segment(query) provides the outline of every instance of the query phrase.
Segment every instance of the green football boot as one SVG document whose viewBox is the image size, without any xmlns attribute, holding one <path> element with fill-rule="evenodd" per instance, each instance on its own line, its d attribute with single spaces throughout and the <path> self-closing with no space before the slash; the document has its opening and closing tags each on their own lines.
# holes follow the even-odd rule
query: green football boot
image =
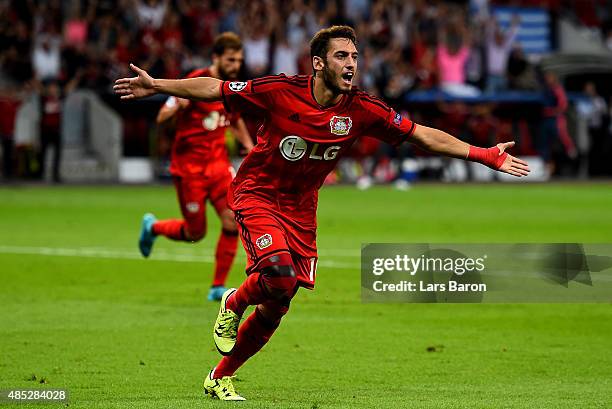
<svg viewBox="0 0 612 409">
<path fill-rule="evenodd" d="M 238 329 L 241 317 L 226 307 L 227 299 L 236 292 L 236 288 L 229 288 L 223 295 L 221 299 L 219 312 L 213 328 L 213 338 L 217 349 L 223 356 L 231 355 L 236 342 Z"/>
<path fill-rule="evenodd" d="M 245 401 L 246 399 L 238 394 L 236 392 L 233 385 L 232 378 L 233 377 L 227 376 L 217 379 L 213 379 L 212 376 L 213 371 L 211 370 L 204 380 L 204 394 L 210 394 L 212 398 L 216 397 L 221 400 L 232 401 Z"/>
</svg>

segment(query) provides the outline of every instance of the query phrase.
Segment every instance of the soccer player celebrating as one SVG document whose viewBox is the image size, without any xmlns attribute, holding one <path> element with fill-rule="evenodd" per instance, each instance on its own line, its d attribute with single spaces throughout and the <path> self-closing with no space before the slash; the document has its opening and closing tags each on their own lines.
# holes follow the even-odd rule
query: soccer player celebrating
<svg viewBox="0 0 612 409">
<path fill-rule="evenodd" d="M 481 148 L 469 145 L 442 131 L 416 124 L 397 113 L 380 100 L 354 88 L 352 83 L 357 71 L 356 35 L 351 27 L 335 26 L 316 33 L 310 44 L 314 75 L 289 77 L 282 75 L 265 77 L 244 82 L 221 81 L 213 78 L 199 78 L 179 80 L 154 79 L 144 71 L 132 65 L 137 77 L 116 80 L 115 91 L 123 99 L 140 98 L 159 93 L 206 101 L 222 101 L 228 111 L 251 111 L 260 114 L 264 121 L 258 132 L 258 143 L 242 164 L 228 194 L 228 205 L 234 212 L 244 247 L 248 255 L 247 278 L 238 289 L 230 289 L 223 296 L 213 331 L 214 343 L 224 356 L 204 381 L 204 391 L 225 400 L 245 400 L 234 391 L 231 378 L 235 371 L 266 344 L 280 323 L 299 287 L 314 288 L 317 262 L 316 235 L 316 212 L 319 189 L 340 158 L 360 136 L 371 136 L 396 145 L 408 141 L 437 154 L 479 162 L 496 170 L 520 177 L 529 174 L 527 163 L 504 152 L 513 145 L 513 141 L 488 148 Z M 249 305 L 256 305 L 255 311 L 238 327 L 242 316 Z"/>
<path fill-rule="evenodd" d="M 170 169 L 174 182 L 183 219 L 158 220 L 150 213 L 145 214 L 142 221 L 139 248 L 145 258 L 150 255 L 155 238 L 160 235 L 176 240 L 196 242 L 202 239 L 206 232 L 206 200 L 210 201 L 221 220 L 222 228 L 215 254 L 215 265 L 213 282 L 207 300 L 220 300 L 226 289 L 224 285 L 236 253 L 238 234 L 233 212 L 228 208 L 226 200 L 228 191 L 234 172 L 228 158 L 225 136 L 228 126 L 232 127 L 235 135 L 248 151 L 252 149 L 253 143 L 242 119 L 235 113 L 227 113 L 221 101 L 192 101 L 171 96 L 159 111 L 157 122 L 162 123 L 176 116 L 176 132 Z M 210 67 L 192 71 L 186 78 L 209 77 L 225 80 L 236 79 L 243 61 L 243 53 L 241 39 L 235 33 L 227 32 L 219 35 L 215 40 L 213 46 L 213 61 Z"/>
</svg>

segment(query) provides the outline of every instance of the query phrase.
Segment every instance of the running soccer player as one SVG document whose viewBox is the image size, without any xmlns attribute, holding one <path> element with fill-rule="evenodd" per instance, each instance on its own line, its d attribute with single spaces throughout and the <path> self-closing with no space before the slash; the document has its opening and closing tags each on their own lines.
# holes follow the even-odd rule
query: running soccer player
<svg viewBox="0 0 612 409">
<path fill-rule="evenodd" d="M 205 392 L 224 400 L 244 400 L 234 389 L 231 378 L 235 371 L 266 344 L 280 323 L 299 287 L 314 288 L 317 262 L 316 235 L 316 215 L 318 192 L 326 176 L 359 136 L 371 136 L 396 145 L 407 140 L 437 154 L 479 162 L 496 170 L 520 177 L 529 174 L 529 164 L 504 152 L 514 142 L 502 143 L 490 148 L 479 148 L 461 141 L 442 131 L 416 124 L 400 115 L 380 100 L 352 87 L 352 82 L 357 71 L 356 35 L 351 27 L 335 26 L 316 33 L 310 44 L 314 76 L 271 76 L 244 82 L 221 81 L 210 78 L 175 80 L 153 79 L 144 71 L 132 65 L 137 77 L 116 80 L 115 92 L 125 99 L 145 97 L 159 92 L 189 98 L 210 101 L 222 100 L 229 111 L 256 111 L 265 119 L 258 133 L 258 143 L 242 164 L 228 194 L 228 203 L 238 223 L 243 245 L 248 255 L 247 278 L 238 289 L 229 289 L 223 296 L 213 331 L 214 343 L 224 356 L 215 368 L 210 371 L 204 382 Z M 242 315 L 249 305 L 256 305 L 255 311 L 239 326 Z"/>
<path fill-rule="evenodd" d="M 238 234 L 234 215 L 227 205 L 227 192 L 233 177 L 234 171 L 229 161 L 225 138 L 226 129 L 231 126 L 237 138 L 248 151 L 252 149 L 253 143 L 242 119 L 235 113 L 227 113 L 220 101 L 212 102 L 196 101 L 170 96 L 158 113 L 157 122 L 162 123 L 176 117 L 176 131 L 170 168 L 176 190 L 183 219 L 157 220 L 152 213 L 145 214 L 142 221 L 139 242 L 139 249 L 144 257 L 149 257 L 156 237 L 161 235 L 171 239 L 189 242 L 197 242 L 206 235 L 206 200 L 210 201 L 221 220 L 222 227 L 216 249 L 213 282 L 208 294 L 208 300 L 220 300 L 226 290 L 225 282 L 236 254 Z M 225 80 L 236 79 L 243 61 L 243 53 L 241 39 L 235 33 L 227 32 L 219 35 L 214 41 L 212 55 L 212 64 L 208 68 L 193 70 L 186 78 L 209 77 Z"/>
</svg>

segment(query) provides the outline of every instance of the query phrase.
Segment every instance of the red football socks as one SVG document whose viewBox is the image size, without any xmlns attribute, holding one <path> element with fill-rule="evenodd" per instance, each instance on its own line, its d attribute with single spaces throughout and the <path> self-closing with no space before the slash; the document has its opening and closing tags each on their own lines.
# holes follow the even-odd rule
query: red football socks
<svg viewBox="0 0 612 409">
<path fill-rule="evenodd" d="M 172 219 L 164 220 L 157 221 L 153 224 L 152 229 L 153 234 L 158 235 L 162 235 L 170 239 L 184 241 L 185 239 L 183 231 L 185 224 L 184 220 Z"/>
<path fill-rule="evenodd" d="M 229 231 L 222 229 L 217 245 L 215 256 L 215 270 L 213 282 L 212 286 L 222 286 L 224 285 L 236 254 L 237 249 L 238 233 Z"/>
<path fill-rule="evenodd" d="M 238 368 L 244 364 L 247 360 L 261 349 L 268 341 L 280 323 L 280 317 L 277 323 L 271 323 L 266 320 L 256 308 L 255 311 L 240 325 L 237 337 L 237 342 L 231 355 L 223 357 L 214 370 L 214 378 L 217 379 L 226 376 L 232 376 Z"/>
<path fill-rule="evenodd" d="M 267 293 L 264 292 L 259 283 L 259 273 L 251 273 L 232 296 L 227 299 L 227 307 L 239 316 L 242 316 L 246 308 L 250 305 L 257 305 L 267 300 Z"/>
</svg>

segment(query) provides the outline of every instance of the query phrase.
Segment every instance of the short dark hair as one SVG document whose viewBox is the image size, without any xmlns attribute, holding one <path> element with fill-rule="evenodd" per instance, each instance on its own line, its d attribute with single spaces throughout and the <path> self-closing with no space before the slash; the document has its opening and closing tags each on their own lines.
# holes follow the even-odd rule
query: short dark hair
<svg viewBox="0 0 612 409">
<path fill-rule="evenodd" d="M 243 47 L 242 42 L 240 38 L 236 33 L 232 32 L 223 32 L 215 37 L 213 45 L 212 50 L 213 55 L 222 56 L 227 49 L 235 50 L 240 51 Z"/>
<path fill-rule="evenodd" d="M 334 26 L 320 30 L 315 34 L 310 43 L 310 48 L 311 60 L 315 55 L 325 59 L 329 46 L 329 40 L 336 38 L 341 38 L 348 39 L 356 45 L 357 44 L 355 31 L 352 27 L 344 25 L 342 26 Z"/>
</svg>

